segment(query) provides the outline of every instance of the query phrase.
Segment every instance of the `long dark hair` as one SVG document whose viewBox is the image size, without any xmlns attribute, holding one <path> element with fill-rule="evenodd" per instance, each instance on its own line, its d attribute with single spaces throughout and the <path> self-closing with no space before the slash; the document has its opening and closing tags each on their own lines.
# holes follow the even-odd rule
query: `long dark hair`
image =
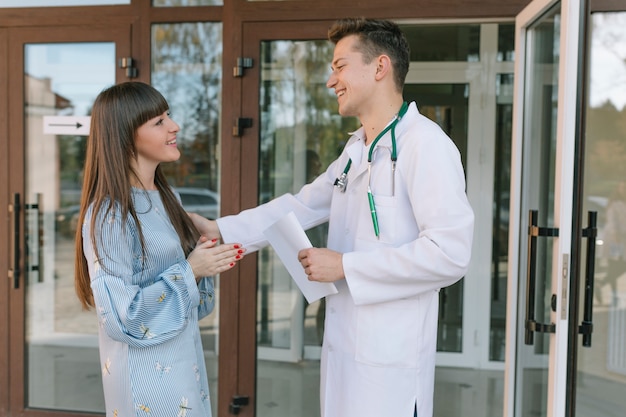
<svg viewBox="0 0 626 417">
<path fill-rule="evenodd" d="M 81 201 L 75 243 L 75 289 L 84 309 L 95 307 L 91 288 L 87 262 L 83 252 L 82 226 L 89 206 L 93 205 L 93 215 L 91 219 L 91 239 L 97 260 L 104 254 L 98 254 L 96 218 L 105 218 L 95 215 L 103 210 L 105 215 L 118 208 L 124 225 L 130 215 L 138 229 L 142 249 L 145 253 L 145 241 L 133 202 L 131 191 L 131 179 L 139 179 L 131 164 L 131 160 L 135 158 L 135 137 L 137 129 L 149 120 L 162 114 L 169 109 L 167 101 L 157 90 L 147 84 L 139 82 L 125 82 L 108 88 L 102 91 L 95 100 L 92 110 L 90 132 L 87 145 Z M 199 236 L 197 230 L 172 191 L 160 167 L 158 165 L 155 172 L 155 183 L 170 219 L 180 239 L 182 248 L 187 256 L 192 251 Z"/>
</svg>

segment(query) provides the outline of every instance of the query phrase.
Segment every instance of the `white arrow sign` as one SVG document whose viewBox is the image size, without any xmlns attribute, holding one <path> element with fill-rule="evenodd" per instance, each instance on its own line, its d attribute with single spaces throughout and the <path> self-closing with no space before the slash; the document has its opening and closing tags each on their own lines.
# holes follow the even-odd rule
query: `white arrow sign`
<svg viewBox="0 0 626 417">
<path fill-rule="evenodd" d="M 44 121 L 43 134 L 66 135 L 73 135 L 88 136 L 90 127 L 90 116 L 44 116 L 43 123 Z"/>
</svg>

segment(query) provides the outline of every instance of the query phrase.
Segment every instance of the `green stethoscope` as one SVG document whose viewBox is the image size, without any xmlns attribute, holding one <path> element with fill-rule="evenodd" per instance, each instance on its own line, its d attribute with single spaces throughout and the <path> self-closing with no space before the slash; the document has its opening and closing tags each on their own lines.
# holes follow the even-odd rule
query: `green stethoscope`
<svg viewBox="0 0 626 417">
<path fill-rule="evenodd" d="M 373 155 L 377 142 L 391 129 L 391 138 L 392 148 L 390 153 L 392 168 L 392 196 L 395 196 L 395 172 L 397 157 L 395 127 L 408 110 L 408 102 L 403 102 L 402 106 L 392 122 L 375 138 L 370 147 L 368 154 L 368 188 L 367 186 L 368 199 L 375 235 L 379 239 L 379 227 L 376 209 L 373 196 L 371 189 L 371 168 Z M 341 175 L 335 180 L 334 184 L 341 192 L 345 192 L 347 187 L 347 175 L 353 161 L 349 159 Z"/>
</svg>

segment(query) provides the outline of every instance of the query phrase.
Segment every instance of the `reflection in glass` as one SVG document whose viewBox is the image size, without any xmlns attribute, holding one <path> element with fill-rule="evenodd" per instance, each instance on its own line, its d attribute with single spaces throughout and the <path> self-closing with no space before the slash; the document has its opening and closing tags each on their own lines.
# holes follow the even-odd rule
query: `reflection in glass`
<svg viewBox="0 0 626 417">
<path fill-rule="evenodd" d="M 115 82 L 115 45 L 111 43 L 60 43 L 56 44 L 26 44 L 25 49 L 25 86 L 26 189 L 25 202 L 31 205 L 26 214 L 27 266 L 26 295 L 27 407 L 96 412 L 104 412 L 100 362 L 98 353 L 97 324 L 95 312 L 83 312 L 74 292 L 74 237 L 81 186 L 86 137 L 73 133 L 72 116 L 88 116 L 94 99 L 101 90 Z M 44 134 L 44 116 L 66 117 L 69 125 L 65 134 Z"/>
<path fill-rule="evenodd" d="M 496 82 L 496 137 L 494 163 L 493 214 L 492 239 L 492 281 L 490 298 L 491 302 L 489 349 L 489 360 L 504 362 L 505 346 L 506 299 L 507 287 L 508 253 L 510 186 L 511 148 L 512 128 L 513 74 L 498 74 Z"/>
<path fill-rule="evenodd" d="M 515 24 L 498 24 L 498 46 L 497 61 L 501 62 L 504 61 L 514 61 L 514 54 L 515 40 L 514 36 L 515 30 Z"/>
<path fill-rule="evenodd" d="M 465 84 L 406 84 L 404 90 L 404 98 L 408 101 L 415 101 L 421 114 L 436 122 L 451 138 L 459 149 L 464 167 L 466 166 L 468 135 L 469 95 L 469 86 Z M 439 318 L 437 352 L 462 352 L 463 338 L 463 296 L 464 280 L 461 280 L 454 285 L 441 289 L 439 295 Z"/>
<path fill-rule="evenodd" d="M 593 309 L 593 330 L 591 347 L 579 347 L 578 352 L 578 367 L 576 391 L 576 416 L 593 415 L 599 417 L 622 416 L 626 407 L 626 398 L 623 394 L 626 387 L 626 198 L 625 194 L 626 162 L 626 51 L 623 47 L 626 42 L 626 12 L 615 13 L 594 13 L 591 19 L 589 101 L 586 113 L 583 225 L 586 225 L 587 211 L 597 211 L 598 229 L 595 265 L 595 279 Z M 581 297 L 585 293 L 581 286 Z M 587 263 L 583 258 L 581 265 Z"/>
<path fill-rule="evenodd" d="M 152 85 L 160 91 L 168 101 L 172 118 L 178 123 L 181 129 L 177 136 L 177 144 L 182 156 L 176 163 L 162 165 L 168 180 L 176 189 L 186 210 L 197 213 L 209 218 L 219 217 L 220 153 L 220 131 L 222 64 L 222 23 L 183 23 L 178 24 L 157 24 L 152 26 L 152 58 L 151 67 Z M 213 415 L 217 415 L 217 394 L 219 319 L 219 277 L 215 277 L 216 305 L 214 312 L 199 322 L 207 366 Z"/>
<path fill-rule="evenodd" d="M 287 192 L 295 192 L 325 169 L 339 154 L 348 138 L 348 133 L 360 126 L 355 118 L 341 118 L 338 114 L 335 94 L 325 86 L 334 46 L 325 40 L 304 42 L 292 41 L 261 42 L 261 69 L 260 100 L 261 122 L 260 126 L 259 203 Z M 324 309 L 323 300 L 308 305 L 271 247 L 259 251 L 258 261 L 257 364 L 257 415 L 262 417 L 296 415 L 303 417 L 319 416 L 319 358 L 323 331 Z M 326 246 L 326 224 L 306 232 L 314 246 Z M 293 363 L 297 363 L 297 372 L 293 368 Z"/>
<path fill-rule="evenodd" d="M 529 29 L 526 35 L 527 48 L 526 91 L 524 106 L 523 151 L 522 194 L 526 200 L 522 202 L 521 230 L 528 231 L 528 210 L 538 210 L 538 225 L 545 227 L 554 227 L 554 200 L 556 145 L 556 134 L 559 50 L 560 6 L 558 4 Z M 526 345 L 522 327 L 522 334 L 518 335 L 517 372 L 519 392 L 521 396 L 516 403 L 520 415 L 530 415 L 545 416 L 547 411 L 549 334 L 533 332 L 534 340 L 531 346 Z M 552 269 L 552 251 L 554 239 L 540 236 L 537 240 L 536 273 L 536 288 L 533 294 L 526 294 L 526 264 L 520 263 L 518 299 L 523 300 L 533 296 L 535 308 L 531 313 L 537 323 L 551 323 Z M 520 236 L 520 259 L 527 259 L 528 235 L 524 232 Z M 525 303 L 519 305 L 519 317 L 526 318 Z"/>
<path fill-rule="evenodd" d="M 411 53 L 410 62 L 428 62 L 441 61 L 476 62 L 480 61 L 480 25 L 476 24 L 470 24 L 466 25 L 423 25 L 417 26 L 399 25 L 408 38 Z"/>
</svg>

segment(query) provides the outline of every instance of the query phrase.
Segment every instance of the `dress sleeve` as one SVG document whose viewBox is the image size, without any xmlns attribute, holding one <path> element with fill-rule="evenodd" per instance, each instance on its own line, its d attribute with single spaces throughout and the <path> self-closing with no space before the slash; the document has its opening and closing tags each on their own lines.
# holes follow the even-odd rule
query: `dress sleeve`
<svg viewBox="0 0 626 417">
<path fill-rule="evenodd" d="M 207 316 L 214 310 L 215 303 L 214 277 L 203 277 L 198 284 L 198 287 L 200 296 L 200 300 L 198 308 L 198 318 L 201 319 Z"/>
<path fill-rule="evenodd" d="M 82 227 L 84 254 L 88 262 L 94 299 L 101 326 L 112 339 L 137 347 L 144 347 L 162 343 L 174 337 L 184 329 L 194 308 L 200 306 L 200 293 L 192 270 L 187 260 L 183 259 L 160 272 L 148 277 L 149 269 L 144 269 L 145 265 L 137 230 L 131 217 L 123 224 L 121 216 L 109 213 L 103 221 L 104 215 L 99 215 L 96 221 L 96 242 L 99 258 L 97 260 L 92 244 L 90 228 L 90 216 L 89 212 Z M 160 242 L 146 242 L 147 245 L 160 245 Z"/>
</svg>

